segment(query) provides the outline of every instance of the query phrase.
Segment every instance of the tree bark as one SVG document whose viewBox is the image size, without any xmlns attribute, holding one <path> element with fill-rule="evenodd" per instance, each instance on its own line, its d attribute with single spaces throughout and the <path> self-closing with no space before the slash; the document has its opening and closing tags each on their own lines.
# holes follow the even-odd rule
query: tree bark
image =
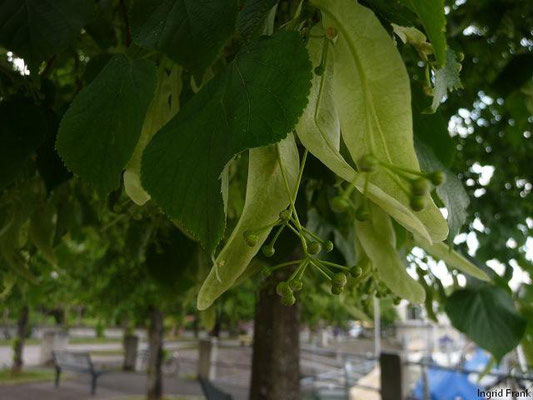
<svg viewBox="0 0 533 400">
<path fill-rule="evenodd" d="M 220 337 L 221 327 L 221 319 L 219 314 L 217 312 L 215 324 L 213 328 L 210 333 L 210 336 L 219 338 Z"/>
<path fill-rule="evenodd" d="M 26 335 L 28 326 L 29 312 L 29 308 L 25 305 L 21 311 L 21 312 L 17 321 L 17 325 L 15 341 L 13 347 L 13 364 L 11 369 L 12 373 L 17 373 L 21 372 L 23 365 L 23 352 Z"/>
<path fill-rule="evenodd" d="M 255 314 L 252 371 L 250 394 L 250 400 L 300 400 L 300 388 L 299 381 L 300 377 L 299 360 L 299 308 L 298 304 L 289 307 L 281 304 L 281 299 L 275 292 L 275 281 L 271 279 L 260 291 Z"/>
<path fill-rule="evenodd" d="M 149 347 L 150 351 L 149 356 L 147 376 L 147 400 L 160 400 L 162 397 L 162 372 L 163 340 L 163 314 L 159 309 L 153 308 L 150 314 L 149 339 Z"/>
</svg>

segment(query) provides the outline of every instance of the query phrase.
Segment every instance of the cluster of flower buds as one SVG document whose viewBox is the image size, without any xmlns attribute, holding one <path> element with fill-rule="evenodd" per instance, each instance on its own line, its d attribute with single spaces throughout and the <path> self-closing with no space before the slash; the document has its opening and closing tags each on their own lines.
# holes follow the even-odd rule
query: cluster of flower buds
<svg viewBox="0 0 533 400">
<path fill-rule="evenodd" d="M 398 166 L 382 161 L 370 154 L 360 158 L 357 164 L 359 171 L 370 175 L 381 168 L 385 171 L 395 176 L 401 189 L 409 196 L 409 202 L 410 208 L 414 211 L 421 211 L 427 207 L 430 192 L 435 188 L 443 184 L 445 180 L 445 176 L 444 172 L 439 170 L 428 172 L 418 171 Z M 368 201 L 366 195 L 361 205 L 356 207 L 349 196 L 353 189 L 353 184 L 341 194 L 331 199 L 330 204 L 332 211 L 339 213 L 350 211 L 354 213 L 355 218 L 361 221 L 366 221 L 369 217 Z M 369 178 L 367 174 L 367 183 Z"/>
</svg>

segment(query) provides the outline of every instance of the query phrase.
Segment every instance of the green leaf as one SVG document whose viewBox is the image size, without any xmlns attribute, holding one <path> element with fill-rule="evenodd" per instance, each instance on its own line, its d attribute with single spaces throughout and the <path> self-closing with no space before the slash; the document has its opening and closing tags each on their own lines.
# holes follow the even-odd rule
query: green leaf
<svg viewBox="0 0 533 400">
<path fill-rule="evenodd" d="M 49 204 L 43 203 L 34 212 L 31 218 L 29 230 L 29 237 L 33 243 L 39 250 L 46 261 L 55 266 L 57 263 L 57 257 L 53 247 L 53 243 L 56 230 L 56 214 L 54 209 Z"/>
<path fill-rule="evenodd" d="M 435 83 L 432 103 L 429 112 L 435 112 L 448 93 L 454 90 L 462 88 L 462 86 L 459 74 L 461 64 L 457 60 L 455 52 L 449 49 L 446 53 L 446 64 L 435 72 Z"/>
<path fill-rule="evenodd" d="M 447 221 L 450 231 L 448 241 L 452 242 L 456 235 L 459 234 L 468 214 L 467 210 L 470 200 L 462 184 L 454 173 L 448 170 L 444 170 L 446 175 L 446 179 L 444 183 L 436 189 L 437 193 L 448 211 Z"/>
<path fill-rule="evenodd" d="M 196 252 L 197 244 L 182 233 L 179 229 L 173 227 L 170 229 L 159 230 L 155 235 L 146 252 L 146 259 L 145 263 L 151 278 L 157 283 L 159 287 L 171 293 L 183 293 L 189 289 L 195 287 L 195 282 L 189 274 L 193 267 Z"/>
<path fill-rule="evenodd" d="M 285 209 L 290 203 L 280 166 L 279 158 L 287 178 L 287 182 L 291 190 L 295 189 L 299 167 L 299 159 L 298 152 L 292 133 L 286 139 L 275 145 L 250 150 L 248 177 L 245 204 L 239 221 L 225 245 L 216 258 L 214 266 L 203 284 L 198 295 L 197 304 L 198 309 L 203 310 L 207 309 L 219 296 L 232 287 L 235 282 L 245 270 L 254 256 L 255 256 L 270 233 L 271 229 L 264 230 L 257 234 L 258 239 L 256 244 L 252 247 L 247 244 L 243 234 L 247 231 L 252 231 L 272 223 L 279 218 L 279 213 Z"/>
<path fill-rule="evenodd" d="M 449 266 L 457 269 L 474 277 L 484 281 L 490 281 L 490 279 L 485 272 L 477 267 L 456 251 L 452 250 L 449 246 L 444 243 L 438 243 L 430 244 L 426 241 L 420 238 L 415 237 L 415 243 L 435 259 L 444 261 Z"/>
<path fill-rule="evenodd" d="M 515 308 L 511 296 L 502 289 L 486 285 L 478 288 L 468 288 L 455 291 L 446 301 L 445 309 L 454 327 L 465 334 L 481 347 L 492 353 L 499 363 L 502 357 L 518 345 L 524 334 L 526 326 L 526 320 L 519 315 Z"/>
<path fill-rule="evenodd" d="M 444 11 L 444 0 L 403 0 L 406 2 L 413 8 L 420 18 L 433 47 L 437 62 L 442 66 L 446 63 L 446 52 L 447 46 L 445 32 L 446 21 Z"/>
<path fill-rule="evenodd" d="M 325 67 L 322 75 L 313 74 L 312 86 L 308 104 L 303 113 L 296 127 L 297 134 L 303 145 L 316 157 L 337 175 L 347 181 L 352 183 L 361 192 L 367 191 L 367 196 L 390 215 L 412 232 L 416 233 L 430 240 L 429 232 L 410 209 L 372 183 L 365 185 L 364 174 L 357 173 L 346 161 L 340 153 L 340 123 L 335 100 L 335 94 L 333 85 L 334 65 L 334 53 L 330 48 L 325 58 Z M 313 69 L 321 64 L 322 56 L 326 43 L 323 38 L 324 32 L 318 25 L 311 30 L 312 35 L 309 39 L 307 47 L 312 63 Z"/>
<path fill-rule="evenodd" d="M 225 166 L 233 156 L 246 149 L 274 143 L 284 138 L 293 128 L 306 104 L 310 83 L 310 64 L 299 35 L 295 33 L 283 32 L 271 37 L 263 37 L 241 51 L 223 73 L 212 79 L 187 103 L 183 106 L 178 114 L 156 134 L 145 150 L 142 161 L 142 184 L 156 202 L 189 233 L 198 239 L 210 253 L 214 250 L 223 233 L 225 222 L 221 189 L 220 176 Z"/>
<path fill-rule="evenodd" d="M 395 247 L 396 243 L 395 231 L 389 216 L 376 206 L 369 206 L 370 217 L 368 221 L 362 222 L 356 220 L 355 224 L 356 228 L 356 238 L 360 243 L 361 247 L 377 270 L 380 278 L 393 293 L 408 300 L 413 303 L 423 303 L 425 299 L 425 292 L 422 286 L 407 273 L 406 268 L 399 255 Z"/>
<path fill-rule="evenodd" d="M 55 147 L 60 118 L 59 116 L 47 109 L 46 117 L 48 125 L 46 136 L 36 152 L 36 165 L 40 176 L 45 183 L 47 191 L 50 192 L 62 183 L 70 179 L 72 175 L 65 167 L 63 162 L 57 152 Z"/>
<path fill-rule="evenodd" d="M 9 271 L 3 271 L 2 276 L 1 274 L 2 280 L 2 288 L 0 292 L 0 300 L 4 300 L 10 293 L 12 289 L 15 285 L 17 281 L 17 279 L 16 275 Z"/>
<path fill-rule="evenodd" d="M 339 34 L 332 48 L 335 58 L 333 81 L 335 101 L 340 119 L 342 136 L 353 160 L 357 162 L 364 155 L 371 154 L 390 164 L 414 170 L 420 170 L 413 145 L 412 119 L 409 80 L 405 66 L 398 51 L 391 38 L 371 11 L 351 0 L 340 0 L 333 2 L 322 0 L 311 1 L 323 12 L 323 28 L 334 27 Z M 416 213 L 433 241 L 442 241 L 447 237 L 448 231 L 446 222 L 432 201 L 428 198 L 429 206 L 424 210 Z M 409 196 L 405 193 L 397 176 L 392 177 L 382 168 L 369 177 L 369 181 L 405 206 L 409 208 Z"/>
<path fill-rule="evenodd" d="M 375 11 L 377 16 L 381 19 L 384 19 L 392 23 L 395 23 L 401 25 L 413 25 L 417 20 L 417 15 L 408 7 L 403 4 L 405 0 L 362 0 L 361 4 L 370 6 Z"/>
<path fill-rule="evenodd" d="M 31 155 L 37 149 L 44 139 L 47 132 L 47 125 L 45 116 L 42 110 L 37 106 L 25 100 L 19 99 L 0 103 L 0 140 L 0 190 L 8 184 L 14 179 Z"/>
<path fill-rule="evenodd" d="M 123 55 L 115 55 L 92 83 L 81 91 L 74 100 L 61 121 L 56 146 L 67 167 L 73 172 L 95 186 L 99 192 L 105 194 L 118 188 L 122 171 L 131 157 L 139 138 L 145 115 L 153 95 L 156 83 L 156 72 L 154 64 L 146 60 L 132 60 Z"/>
<path fill-rule="evenodd" d="M 85 65 L 85 69 L 83 75 L 83 79 L 85 86 L 91 83 L 105 67 L 109 62 L 114 55 L 107 53 L 101 53 L 97 55 L 90 58 L 89 62 Z"/>
<path fill-rule="evenodd" d="M 515 55 L 505 66 L 500 72 L 492 84 L 493 89 L 502 97 L 506 97 L 515 90 L 519 89 L 529 81 L 533 75 L 533 54 L 529 53 Z"/>
<path fill-rule="evenodd" d="M 102 1 L 97 1 L 95 7 L 96 9 L 89 21 L 87 23 L 84 29 L 92 38 L 97 43 L 100 48 L 104 50 L 116 45 L 117 41 L 113 19 L 115 12 L 114 6 L 115 6 L 113 1 L 106 0 Z"/>
<path fill-rule="evenodd" d="M 138 45 L 159 50 L 197 76 L 201 77 L 206 68 L 213 63 L 221 51 L 222 47 L 234 31 L 237 13 L 237 0 L 214 1 L 208 0 L 140 0 L 133 3 L 130 16 L 133 38 Z"/>
<path fill-rule="evenodd" d="M 246 0 L 241 11 L 240 11 L 237 22 L 237 30 L 241 35 L 243 37 L 249 39 L 259 33 L 269 12 L 280 0 Z"/>
<path fill-rule="evenodd" d="M 467 211 L 470 201 L 469 197 L 462 184 L 457 177 L 457 176 L 443 166 L 430 149 L 424 144 L 417 140 L 415 142 L 418 156 L 420 163 L 424 170 L 432 171 L 439 170 L 443 171 L 447 177 L 443 184 L 436 188 L 437 194 L 444 204 L 448 212 L 447 220 L 449 228 L 448 242 L 453 243 L 454 238 L 460 231 L 468 215 Z"/>
<path fill-rule="evenodd" d="M 38 63 L 48 58 L 52 55 L 66 48 L 78 35 L 93 11 L 92 1 L 86 0 L 5 0 L 0 3 L 0 44 L 7 49 L 22 57 L 30 67 L 32 74 L 37 74 Z"/>
<path fill-rule="evenodd" d="M 29 255 L 21 250 L 26 243 L 28 234 L 27 230 L 28 224 L 28 219 L 35 209 L 39 196 L 42 192 L 41 185 L 35 180 L 26 180 L 15 190 L 11 191 L 12 200 L 9 208 L 10 218 L 6 225 L 3 226 L 0 232 L 0 267 L 6 267 L 19 277 L 29 282 L 36 283 L 37 279 L 30 270 L 29 265 Z"/>
<path fill-rule="evenodd" d="M 423 169 L 429 168 L 422 162 L 418 149 L 418 143 L 416 139 L 420 139 L 424 144 L 430 148 L 441 163 L 445 166 L 450 166 L 454 156 L 456 149 L 448 130 L 448 122 L 438 110 L 434 113 L 428 114 L 423 112 L 429 107 L 429 98 L 423 94 L 422 89 L 419 83 L 412 82 L 412 92 L 413 128 L 415 139 L 415 149 L 420 162 Z"/>
<path fill-rule="evenodd" d="M 141 163 L 143 151 L 150 141 L 154 134 L 166 124 L 177 112 L 179 108 L 179 99 L 182 88 L 182 68 L 175 64 L 168 69 L 165 63 L 160 64 L 158 76 L 158 82 L 154 97 L 146 114 L 139 140 L 131 158 L 126 167 L 124 174 L 124 188 L 129 197 L 138 205 L 142 205 L 150 199 L 150 195 L 143 189 L 140 178 L 141 170 Z"/>
</svg>

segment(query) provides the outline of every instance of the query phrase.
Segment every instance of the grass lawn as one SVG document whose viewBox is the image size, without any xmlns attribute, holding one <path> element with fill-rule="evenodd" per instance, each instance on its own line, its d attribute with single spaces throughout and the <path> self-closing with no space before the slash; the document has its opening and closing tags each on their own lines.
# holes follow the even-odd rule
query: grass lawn
<svg viewBox="0 0 533 400">
<path fill-rule="evenodd" d="M 25 340 L 25 344 L 29 345 L 38 344 L 40 343 L 40 339 L 36 338 L 28 338 Z M 13 339 L 7 339 L 3 338 L 1 339 L 0 340 L 0 346 L 11 346 L 13 342 Z"/>
<path fill-rule="evenodd" d="M 122 341 L 122 338 L 112 338 L 82 337 L 72 337 L 68 339 L 70 344 L 99 344 L 118 343 Z M 29 338 L 25 340 L 25 345 L 37 345 L 41 343 L 41 340 L 37 338 Z M 0 346 L 11 346 L 14 339 L 0 339 Z"/>
<path fill-rule="evenodd" d="M 90 351 L 90 355 L 93 356 L 119 356 L 124 354 L 124 351 L 122 350 L 97 350 L 93 351 Z"/>
<path fill-rule="evenodd" d="M 0 385 L 7 384 L 23 383 L 28 382 L 46 381 L 50 381 L 54 379 L 55 374 L 54 370 L 50 369 L 27 369 L 16 375 L 12 376 L 10 369 L 4 369 L 0 371 Z"/>
</svg>

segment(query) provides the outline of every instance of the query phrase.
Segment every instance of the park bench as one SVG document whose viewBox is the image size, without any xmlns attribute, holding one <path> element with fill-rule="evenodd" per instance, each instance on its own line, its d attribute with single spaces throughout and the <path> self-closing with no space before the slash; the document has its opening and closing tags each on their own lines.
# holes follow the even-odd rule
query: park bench
<svg viewBox="0 0 533 400">
<path fill-rule="evenodd" d="M 54 360 L 56 372 L 55 381 L 55 387 L 58 387 L 61 373 L 64 370 L 87 374 L 91 376 L 91 394 L 94 396 L 96 389 L 97 378 L 104 373 L 109 371 L 96 370 L 88 352 L 53 351 L 52 355 Z"/>
<path fill-rule="evenodd" d="M 233 397 L 219 389 L 211 383 L 206 379 L 201 376 L 198 378 L 202 388 L 202 390 L 207 400 L 233 400 Z"/>
</svg>

